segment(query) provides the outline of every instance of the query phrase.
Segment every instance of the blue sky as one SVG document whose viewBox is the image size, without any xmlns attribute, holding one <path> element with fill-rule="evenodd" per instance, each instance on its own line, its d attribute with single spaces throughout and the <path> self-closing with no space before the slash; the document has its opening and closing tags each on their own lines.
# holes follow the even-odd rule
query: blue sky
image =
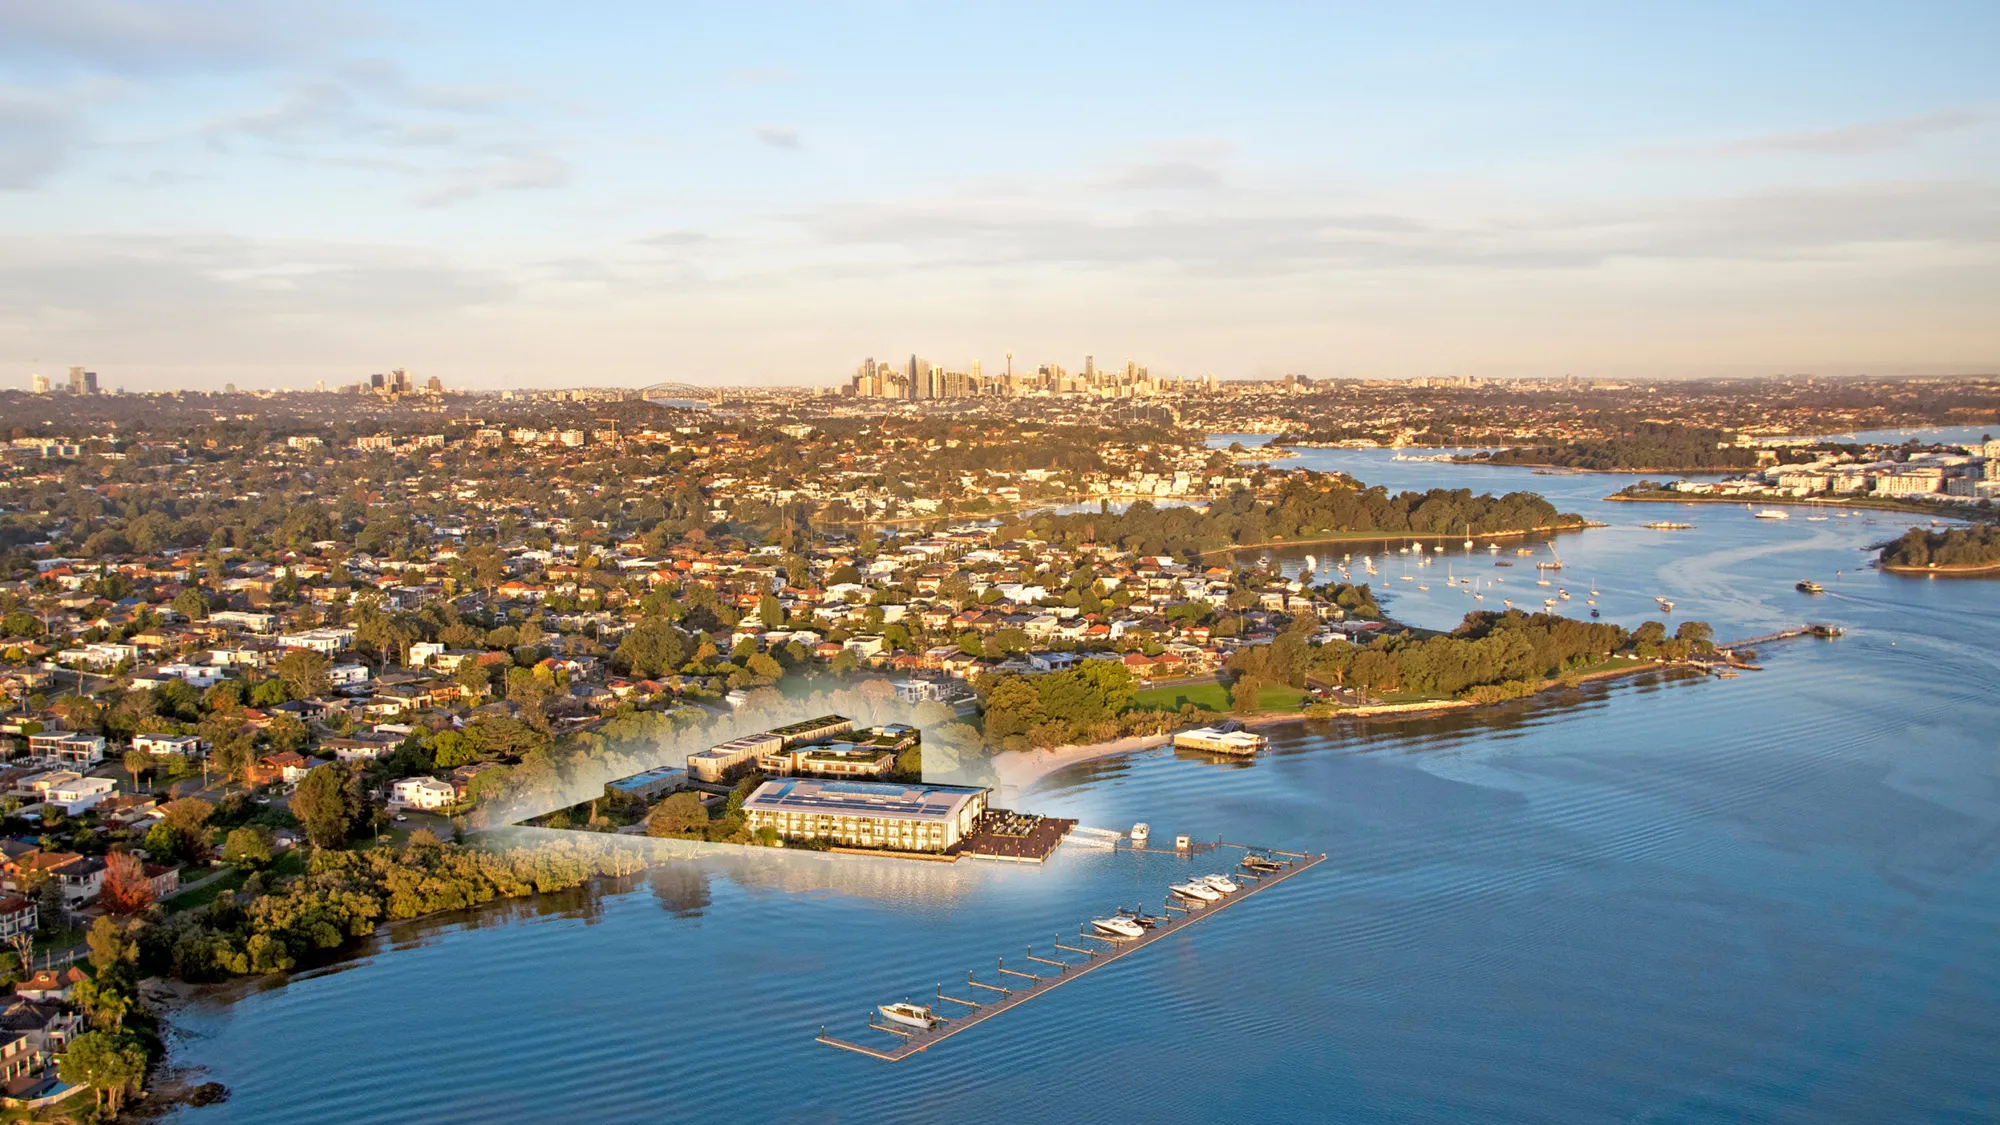
<svg viewBox="0 0 2000 1125">
<path fill-rule="evenodd" d="M 477 387 L 652 382 L 827 383 L 865 357 L 919 353 L 950 365 L 1137 360 L 1159 372 L 1224 376 L 1631 375 L 2000 369 L 2000 4 L 1622 5 L 982 5 L 342 4 L 0 0 L 0 385 L 81 362 L 127 388 L 333 384 L 393 366 Z"/>
</svg>

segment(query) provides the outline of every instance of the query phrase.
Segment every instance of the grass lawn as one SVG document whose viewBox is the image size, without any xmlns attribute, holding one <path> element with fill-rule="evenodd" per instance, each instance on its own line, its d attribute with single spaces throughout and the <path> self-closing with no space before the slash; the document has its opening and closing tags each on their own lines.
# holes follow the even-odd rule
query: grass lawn
<svg viewBox="0 0 2000 1125">
<path fill-rule="evenodd" d="M 38 954 L 44 952 L 65 950 L 83 943 L 86 938 L 86 931 L 78 927 L 70 927 L 58 930 L 41 930 L 36 932 L 33 945 L 33 951 Z"/>
<path fill-rule="evenodd" d="M 1228 689 L 1216 680 L 1198 683 L 1145 689 L 1135 693 L 1133 706 L 1143 709 L 1177 711 L 1185 704 L 1192 704 L 1198 709 L 1226 713 L 1232 710 Z M 1304 691 L 1282 684 L 1266 684 L 1259 695 L 1259 710 L 1265 712 L 1298 710 L 1302 705 Z"/>
<path fill-rule="evenodd" d="M 240 889 L 247 877 L 247 873 L 240 869 L 229 869 L 213 881 L 203 886 L 170 896 L 162 903 L 169 912 L 179 912 L 208 905 L 225 892 L 234 892 Z"/>
</svg>

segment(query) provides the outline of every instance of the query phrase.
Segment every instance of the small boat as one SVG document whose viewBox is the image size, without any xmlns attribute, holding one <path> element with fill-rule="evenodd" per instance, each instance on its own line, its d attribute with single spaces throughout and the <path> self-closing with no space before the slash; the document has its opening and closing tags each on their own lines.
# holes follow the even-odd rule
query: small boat
<svg viewBox="0 0 2000 1125">
<path fill-rule="evenodd" d="M 1571 596 L 1566 589 L 1558 589 L 1558 597 L 1563 600 L 1570 600 Z"/>
<path fill-rule="evenodd" d="M 1675 602 L 1664 600 L 1660 604 L 1660 611 L 1664 614 L 1673 612 Z"/>
<path fill-rule="evenodd" d="M 1135 824 L 1131 830 L 1130 837 L 1135 846 L 1143 846 L 1149 838 L 1150 829 L 1148 824 L 1141 822 Z"/>
<path fill-rule="evenodd" d="M 1501 549 L 1500 545 L 1497 542 L 1486 545 L 1489 552 L 1498 553 Z"/>
<path fill-rule="evenodd" d="M 1253 853 L 1246 856 L 1241 862 L 1242 866 L 1258 872 L 1270 872 L 1280 870 L 1285 866 L 1284 862 L 1274 860 L 1267 856 Z"/>
<path fill-rule="evenodd" d="M 1504 560 L 1499 560 L 1494 563 L 1496 568 L 1501 567 L 1511 568 L 1514 564 Z"/>
<path fill-rule="evenodd" d="M 1553 585 L 1551 581 L 1545 578 L 1541 578 L 1536 581 L 1536 585 L 1542 587 L 1549 587 Z"/>
<path fill-rule="evenodd" d="M 1755 519 L 1783 520 L 1789 519 L 1789 513 L 1775 508 L 1766 508 L 1755 512 Z"/>
<path fill-rule="evenodd" d="M 1524 547 L 1516 548 L 1516 556 L 1530 556 L 1534 553 L 1530 548 Z"/>
<path fill-rule="evenodd" d="M 1145 929 L 1151 929 L 1167 919 L 1161 916 L 1148 915 L 1140 911 L 1120 907 L 1117 912 L 1118 916 L 1135 923 Z"/>
<path fill-rule="evenodd" d="M 909 1026 L 925 1029 L 938 1027 L 946 1021 L 935 1015 L 928 1005 L 917 1005 L 907 1001 L 901 1003 L 881 1005 L 877 1009 L 886 1019 Z"/>
<path fill-rule="evenodd" d="M 1643 525 L 1646 529 L 1659 530 L 1673 530 L 1690 529 L 1694 526 L 1688 523 L 1669 521 L 1654 521 Z"/>
<path fill-rule="evenodd" d="M 1201 882 L 1190 882 L 1172 885 L 1169 889 L 1174 893 L 1188 899 L 1205 902 L 1218 901 L 1222 896 L 1222 892 Z"/>
<path fill-rule="evenodd" d="M 1507 608 L 1511 609 L 1513 606 L 1511 599 L 1503 599 L 1503 605 Z"/>
<path fill-rule="evenodd" d="M 1593 618 L 1597 618 L 1601 617 L 1601 612 L 1595 608 L 1591 608 L 1589 616 Z"/>
<path fill-rule="evenodd" d="M 1225 875 L 1219 874 L 1211 874 L 1201 877 L 1198 881 L 1212 888 L 1225 894 L 1234 893 L 1240 889 L 1239 885 Z"/>
<path fill-rule="evenodd" d="M 1428 585 L 1423 584 L 1418 584 L 1417 587 L 1418 590 L 1427 592 L 1430 588 Z"/>
<path fill-rule="evenodd" d="M 1146 927 L 1134 918 L 1120 915 L 1112 917 L 1092 920 L 1091 925 L 1100 935 L 1116 939 L 1130 940 L 1144 936 Z"/>
<path fill-rule="evenodd" d="M 1797 590 L 1810 594 L 1818 594 L 1824 592 L 1824 587 L 1820 584 L 1811 580 L 1802 579 L 1796 585 Z"/>
</svg>

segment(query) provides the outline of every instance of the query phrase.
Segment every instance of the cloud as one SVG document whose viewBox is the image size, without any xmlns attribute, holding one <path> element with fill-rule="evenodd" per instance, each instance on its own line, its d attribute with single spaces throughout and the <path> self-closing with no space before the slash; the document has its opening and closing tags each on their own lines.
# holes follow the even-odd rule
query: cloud
<svg viewBox="0 0 2000 1125">
<path fill-rule="evenodd" d="M 634 244 L 669 247 L 693 245 L 712 241 L 710 235 L 697 231 L 676 229 L 634 239 Z"/>
<path fill-rule="evenodd" d="M 1842 155 L 1876 152 L 1903 148 L 1929 135 L 1985 124 L 1995 118 L 1990 110 L 1963 108 L 1910 117 L 1857 123 L 1829 129 L 1779 133 L 1744 139 L 1724 145 L 1720 151 L 1732 155 L 1760 155 L 1782 153 Z"/>
<path fill-rule="evenodd" d="M 752 131 L 759 141 L 771 147 L 783 149 L 796 150 L 802 148 L 802 139 L 798 131 L 791 127 L 775 125 L 758 125 Z"/>
<path fill-rule="evenodd" d="M 1839 255 L 1870 244 L 1929 244 L 1991 253 L 2000 246 L 2000 193 L 1983 183 L 1918 181 L 1779 191 L 1725 197 L 1662 199 L 1607 205 L 1526 208 L 1483 216 L 1301 206 L 1282 200 L 1235 199 L 1229 208 L 1133 211 L 1078 206 L 1069 199 L 955 199 L 833 206 L 801 218 L 806 234 L 852 261 L 853 251 L 874 248 L 882 265 L 991 268 L 1060 265 L 1113 269 L 1144 266 L 1240 276 L 1364 270 L 1463 269 L 1591 269 L 1622 260 L 1803 260 Z"/>
<path fill-rule="evenodd" d="M 0 190 L 23 190 L 41 185 L 63 165 L 76 140 L 80 123 L 72 101 L 39 91 L 0 87 Z"/>
<path fill-rule="evenodd" d="M 496 86 L 427 86 L 409 81 L 400 68 L 388 62 L 364 60 L 342 66 L 328 76 L 297 84 L 270 109 L 213 120 L 203 130 L 214 145 L 226 148 L 241 140 L 267 145 L 279 156 L 349 170 L 400 175 L 418 183 L 408 198 L 419 207 L 441 207 L 496 192 L 556 187 L 569 182 L 574 170 L 541 136 L 532 119 L 538 105 L 522 91 Z"/>
<path fill-rule="evenodd" d="M 313 49 L 353 28 L 336 6 L 263 0 L 184 0 L 170 4 L 145 0 L 0 0 L 0 57 L 16 57 L 39 67 L 60 63 L 119 73 L 152 73 L 174 70 L 241 69 Z"/>
<path fill-rule="evenodd" d="M 1125 165 L 1112 171 L 1104 180 L 1106 185 L 1121 191 L 1216 191 L 1224 186 L 1224 170 L 1233 152 L 1233 146 L 1226 141 L 1212 140 L 1175 141 L 1158 147 L 1156 158 Z"/>
<path fill-rule="evenodd" d="M 573 171 L 567 162 L 551 154 L 534 151 L 489 152 L 479 161 L 447 172 L 442 180 L 420 190 L 413 197 L 413 202 L 422 207 L 439 207 L 496 192 L 552 188 L 561 186 L 570 180 Z"/>
</svg>

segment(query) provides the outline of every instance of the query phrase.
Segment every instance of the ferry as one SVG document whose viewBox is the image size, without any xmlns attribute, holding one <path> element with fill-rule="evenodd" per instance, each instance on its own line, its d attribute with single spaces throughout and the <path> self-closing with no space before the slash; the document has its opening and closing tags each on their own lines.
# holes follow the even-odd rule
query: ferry
<svg viewBox="0 0 2000 1125">
<path fill-rule="evenodd" d="M 1183 897 L 1203 902 L 1218 901 L 1222 896 L 1222 892 L 1201 882 L 1190 881 L 1186 883 L 1172 885 L 1169 889 L 1174 893 Z"/>
<path fill-rule="evenodd" d="M 1143 846 L 1149 838 L 1150 831 L 1148 823 L 1141 822 L 1135 824 L 1131 830 L 1130 837 L 1135 846 Z"/>
<path fill-rule="evenodd" d="M 1801 579 L 1795 586 L 1798 591 L 1810 594 L 1818 594 L 1824 592 L 1824 587 L 1817 582 L 1807 579 Z"/>
<path fill-rule="evenodd" d="M 1676 530 L 1691 529 L 1694 525 L 1689 523 L 1668 521 L 1656 521 L 1647 523 L 1643 526 L 1648 529 L 1657 530 Z"/>
<path fill-rule="evenodd" d="M 1776 508 L 1766 508 L 1755 512 L 1755 519 L 1781 520 L 1789 519 L 1789 513 Z"/>
<path fill-rule="evenodd" d="M 1202 877 L 1197 881 L 1225 894 L 1235 893 L 1240 889 L 1239 885 L 1225 875 L 1219 874 L 1212 874 Z"/>
<path fill-rule="evenodd" d="M 1129 940 L 1144 936 L 1146 927 L 1134 918 L 1120 915 L 1108 918 L 1094 919 L 1090 924 L 1100 935 L 1116 939 Z"/>
<path fill-rule="evenodd" d="M 877 1010 L 889 1020 L 909 1026 L 928 1030 L 942 1025 L 945 1021 L 934 1014 L 928 1005 L 917 1005 L 906 1001 L 901 1003 L 880 1005 Z"/>
</svg>

